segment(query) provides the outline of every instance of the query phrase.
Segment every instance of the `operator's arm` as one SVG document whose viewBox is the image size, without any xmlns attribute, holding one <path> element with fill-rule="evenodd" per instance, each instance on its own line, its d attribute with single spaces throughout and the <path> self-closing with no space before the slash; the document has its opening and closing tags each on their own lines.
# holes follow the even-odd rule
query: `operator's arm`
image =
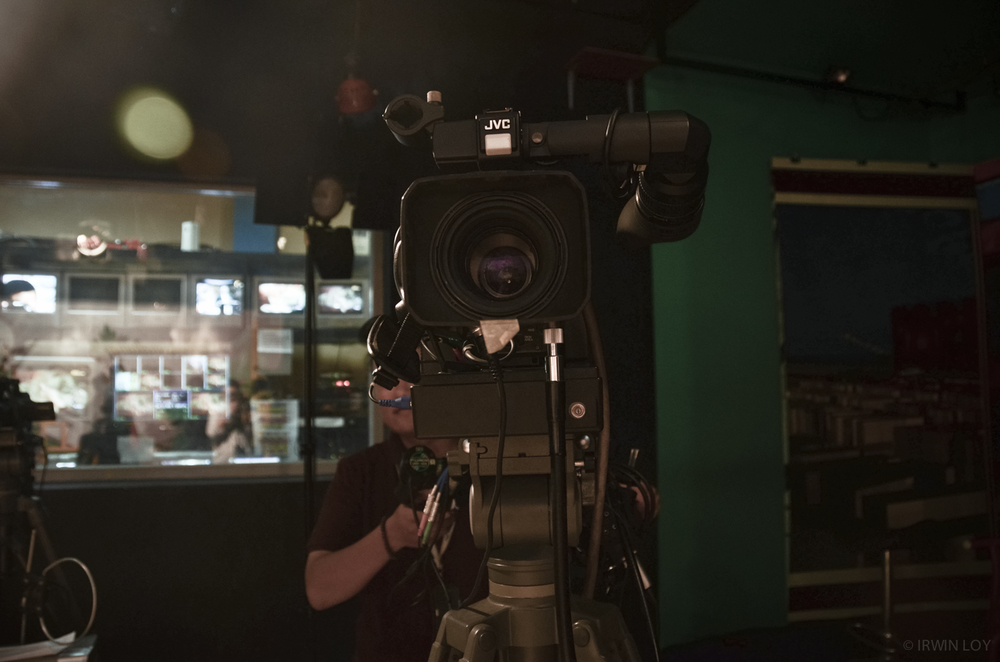
<svg viewBox="0 0 1000 662">
<path fill-rule="evenodd" d="M 338 551 L 315 550 L 308 555 L 305 571 L 305 582 L 308 601 L 314 609 L 321 610 L 337 605 L 357 595 L 386 564 L 391 559 L 383 541 L 380 526 L 376 527 L 356 542 Z M 400 505 L 386 521 L 386 532 L 390 545 L 395 552 L 406 547 L 418 547 L 417 526 L 412 508 Z"/>
<path fill-rule="evenodd" d="M 305 570 L 305 580 L 306 592 L 310 605 L 315 609 L 322 610 L 344 602 L 359 593 L 375 575 L 388 561 L 389 557 L 381 538 L 381 532 L 377 527 L 352 546 L 334 552 L 323 550 L 312 551 L 308 557 Z"/>
</svg>

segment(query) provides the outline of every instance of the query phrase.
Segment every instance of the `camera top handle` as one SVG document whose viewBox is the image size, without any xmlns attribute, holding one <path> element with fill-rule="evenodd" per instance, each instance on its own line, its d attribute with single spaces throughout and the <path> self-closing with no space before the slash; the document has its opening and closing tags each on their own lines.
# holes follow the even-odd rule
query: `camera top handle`
<svg viewBox="0 0 1000 662">
<path fill-rule="evenodd" d="M 710 131 L 704 122 L 682 111 L 653 111 L 621 114 L 616 117 L 606 156 L 610 162 L 643 165 L 650 169 L 680 172 L 698 169 L 706 161 L 710 142 Z M 428 102 L 415 95 L 402 95 L 390 102 L 382 116 L 387 125 L 400 142 L 406 145 L 418 145 L 422 134 L 433 135 L 433 153 L 437 165 L 470 164 L 497 158 L 485 154 L 477 137 L 478 124 L 497 114 L 510 114 L 510 110 L 484 113 L 476 119 L 444 122 L 444 106 L 437 102 Z M 583 156 L 594 162 L 604 161 L 610 115 L 596 115 L 582 120 L 530 123 L 523 125 L 513 154 L 502 155 L 537 161 L 560 157 Z"/>
<path fill-rule="evenodd" d="M 436 92 L 429 92 L 427 101 L 414 95 L 402 95 L 390 102 L 382 116 L 400 143 L 417 146 L 431 137 L 434 160 L 443 169 L 467 168 L 484 169 L 507 167 L 514 161 L 541 162 L 560 157 L 584 157 L 594 163 L 632 165 L 640 175 L 628 183 L 635 192 L 619 216 L 618 233 L 625 244 L 635 247 L 684 239 L 696 229 L 701 216 L 708 173 L 707 159 L 711 136 L 708 126 L 697 118 L 681 111 L 658 111 L 590 116 L 585 119 L 521 124 L 519 112 L 510 110 L 485 112 L 472 120 L 444 122 L 444 109 Z"/>
</svg>

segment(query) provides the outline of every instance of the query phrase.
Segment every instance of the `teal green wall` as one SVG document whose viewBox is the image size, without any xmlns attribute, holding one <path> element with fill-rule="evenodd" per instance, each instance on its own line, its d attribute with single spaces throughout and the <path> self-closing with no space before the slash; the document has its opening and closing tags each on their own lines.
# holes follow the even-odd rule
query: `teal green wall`
<svg viewBox="0 0 1000 662">
<path fill-rule="evenodd" d="M 783 501 L 784 481 L 775 254 L 773 249 L 770 161 L 773 156 L 973 163 L 1000 156 L 1000 99 L 976 101 L 965 115 L 952 118 L 874 121 L 859 119 L 849 100 L 837 97 L 824 100 L 807 91 L 733 77 L 661 67 L 646 77 L 646 96 L 648 109 L 684 109 L 709 123 L 713 136 L 706 207 L 700 228 L 688 241 L 653 247 L 653 283 L 658 421 L 659 486 L 664 501 L 659 528 L 661 631 L 664 645 L 747 628 L 784 624 L 787 605 Z M 865 103 L 867 113 L 878 110 Z"/>
</svg>

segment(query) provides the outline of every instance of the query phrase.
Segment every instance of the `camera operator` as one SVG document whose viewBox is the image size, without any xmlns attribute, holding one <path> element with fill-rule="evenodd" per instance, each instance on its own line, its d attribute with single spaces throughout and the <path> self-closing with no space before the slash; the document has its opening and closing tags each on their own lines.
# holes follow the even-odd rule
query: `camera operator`
<svg viewBox="0 0 1000 662">
<path fill-rule="evenodd" d="M 387 440 L 342 460 L 326 495 L 308 545 L 309 553 L 305 571 L 306 593 L 311 606 L 319 611 L 360 596 L 360 612 L 356 627 L 354 660 L 425 661 L 436 634 L 436 617 L 454 605 L 455 598 L 465 599 L 473 589 L 483 551 L 474 547 L 466 504 L 457 505 L 432 532 L 433 557 L 452 596 L 450 601 L 436 576 L 423 570 L 407 573 L 423 556 L 418 537 L 419 512 L 400 503 L 396 468 L 406 449 L 419 445 L 427 447 L 439 458 L 459 446 L 456 439 L 416 440 L 411 410 L 384 407 L 380 413 L 391 434 Z M 391 391 L 376 387 L 377 399 L 391 399 L 409 395 L 410 383 L 402 382 Z M 422 507 L 419 498 L 412 499 L 416 508 Z M 485 586 L 476 599 L 487 596 Z"/>
</svg>

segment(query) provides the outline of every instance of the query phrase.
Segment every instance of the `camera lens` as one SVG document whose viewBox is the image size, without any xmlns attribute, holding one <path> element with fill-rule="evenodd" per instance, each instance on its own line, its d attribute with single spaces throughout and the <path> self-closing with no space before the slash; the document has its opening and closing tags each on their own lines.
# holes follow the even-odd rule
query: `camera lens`
<svg viewBox="0 0 1000 662">
<path fill-rule="evenodd" d="M 571 176 L 544 172 L 528 173 L 503 171 L 418 181 L 404 197 L 405 224 L 401 223 L 405 256 L 403 274 L 408 286 L 405 297 L 412 310 L 421 307 L 421 295 L 450 310 L 419 310 L 425 320 L 447 318 L 469 322 L 497 319 L 529 320 L 562 303 L 559 297 L 575 296 L 565 307 L 578 312 L 577 292 L 585 292 L 590 280 L 585 264 L 588 256 L 585 197 L 580 186 Z M 584 282 L 567 283 L 567 272 L 582 275 Z"/>
<path fill-rule="evenodd" d="M 476 242 L 469 255 L 468 265 L 469 273 L 475 286 L 494 300 L 504 300 L 515 297 L 525 291 L 532 281 L 536 267 L 536 252 L 527 241 L 516 235 L 506 232 L 494 232 Z"/>
<path fill-rule="evenodd" d="M 505 299 L 516 295 L 523 291 L 531 280 L 532 268 L 528 257 L 518 249 L 511 247 L 499 247 L 493 249 L 483 257 L 480 268 L 479 281 L 484 290 L 496 299 Z"/>
<path fill-rule="evenodd" d="M 520 318 L 548 304 L 557 293 L 565 272 L 566 244 L 564 232 L 550 209 L 535 196 L 521 191 L 491 191 L 464 197 L 450 208 L 437 228 L 432 273 L 439 289 L 457 309 L 471 320 Z"/>
</svg>

